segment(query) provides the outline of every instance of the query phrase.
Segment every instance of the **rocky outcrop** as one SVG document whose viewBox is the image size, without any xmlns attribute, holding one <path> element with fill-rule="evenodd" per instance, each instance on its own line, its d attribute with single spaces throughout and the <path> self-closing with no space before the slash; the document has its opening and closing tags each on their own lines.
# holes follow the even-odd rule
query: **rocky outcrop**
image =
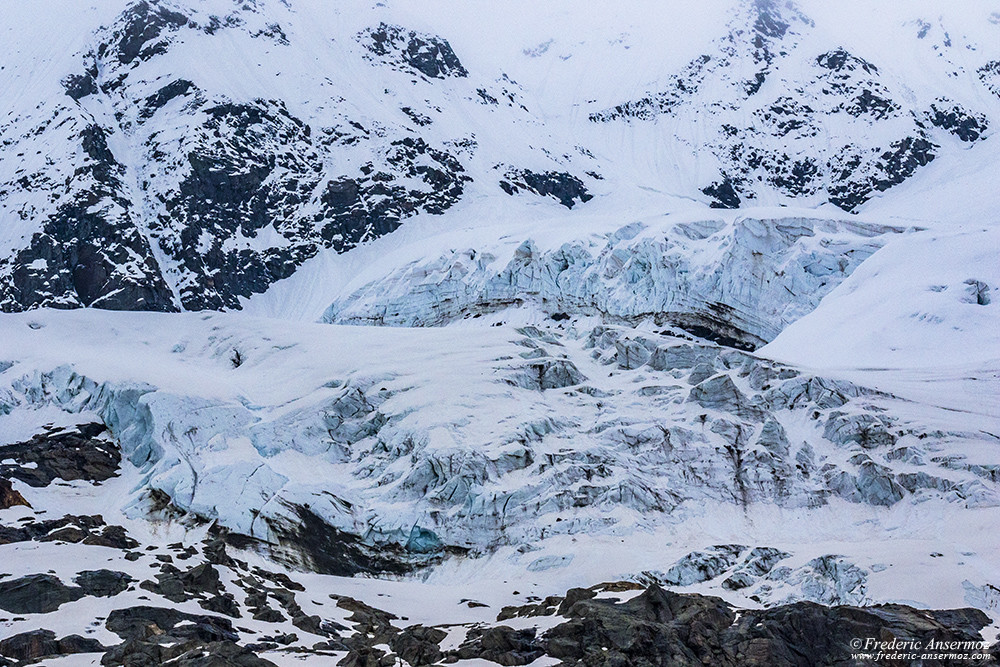
<svg viewBox="0 0 1000 667">
<path fill-rule="evenodd" d="M 586 187 L 580 179 L 568 173 L 551 171 L 543 173 L 536 173 L 529 170 L 508 169 L 504 175 L 504 179 L 500 181 L 500 186 L 507 194 L 512 195 L 523 190 L 531 192 L 543 197 L 550 196 L 556 199 L 565 207 L 571 209 L 578 203 L 585 203 L 593 198 L 588 192 Z"/>
<path fill-rule="evenodd" d="M 968 609 L 929 613 L 901 605 L 885 605 L 871 608 L 829 607 L 804 602 L 765 610 L 736 610 L 717 598 L 675 594 L 653 585 L 640 595 L 626 602 L 603 599 L 579 599 L 563 613 L 570 619 L 546 632 L 533 646 L 560 660 L 560 665 L 591 665 L 598 667 L 617 665 L 745 665 L 792 666 L 848 664 L 858 649 L 850 641 L 866 637 L 904 641 L 956 641 L 983 644 L 979 631 L 990 621 L 981 611 Z"/>
<path fill-rule="evenodd" d="M 237 644 L 239 636 L 228 620 L 214 616 L 197 616 L 162 607 L 130 607 L 114 610 L 109 616 L 106 623 L 108 629 L 122 637 L 123 643 L 110 648 L 101 659 L 101 664 L 107 667 L 119 667 L 170 663 L 187 667 L 210 665 L 249 667 L 273 667 L 274 663 L 259 657 L 251 648 Z"/>
<path fill-rule="evenodd" d="M 121 549 L 135 548 L 139 544 L 130 537 L 122 526 L 106 524 L 102 516 L 98 515 L 86 516 L 66 515 L 58 519 L 39 520 L 29 520 L 13 525 L 0 525 L 0 544 L 9 544 L 28 541 L 51 542 L 58 541 Z"/>
<path fill-rule="evenodd" d="M 439 37 L 414 31 L 395 25 L 381 23 L 376 27 L 362 32 L 358 37 L 359 41 L 376 57 L 395 66 L 404 68 L 430 78 L 467 77 L 469 73 L 463 66 L 447 41 Z"/>
<path fill-rule="evenodd" d="M 46 487 L 58 478 L 65 481 L 81 480 L 101 482 L 117 475 L 121 458 L 120 450 L 108 437 L 100 437 L 105 430 L 104 424 L 91 423 L 78 426 L 72 429 L 52 431 L 35 436 L 26 442 L 0 447 L 0 472 L 0 476 L 12 479 L 18 479 L 33 487 Z"/>
<path fill-rule="evenodd" d="M 78 635 L 71 635 L 57 640 L 55 632 L 43 629 L 18 634 L 0 641 L 0 655 L 20 662 L 22 664 L 30 664 L 42 658 L 85 653 L 103 653 L 107 648 L 95 639 L 82 637 Z"/>
<path fill-rule="evenodd" d="M 194 599 L 199 600 L 199 605 L 208 610 L 236 618 L 241 616 L 239 608 L 232 594 L 225 592 L 221 586 L 219 571 L 210 563 L 203 563 L 182 571 L 170 563 L 160 563 L 160 571 L 155 577 L 156 581 L 142 581 L 140 587 L 160 595 L 173 602 L 178 603 Z"/>
<path fill-rule="evenodd" d="M 811 57 L 801 45 L 815 25 L 792 4 L 761 0 L 747 3 L 730 25 L 729 33 L 715 42 L 711 50 L 697 58 L 645 96 L 589 115 L 595 123 L 648 122 L 667 116 L 683 124 L 710 125 L 705 137 L 694 140 L 701 156 L 709 152 L 717 161 L 719 177 L 700 188 L 712 207 L 737 208 L 774 195 L 827 200 L 847 211 L 854 211 L 872 197 L 903 182 L 935 158 L 941 148 L 927 131 L 938 126 L 963 142 L 979 141 L 988 124 L 986 116 L 940 98 L 921 104 L 873 64 L 841 47 Z M 783 85 L 770 87 L 764 83 L 780 75 Z M 990 71 L 986 65 L 979 73 L 986 81 Z M 741 80 L 732 72 L 746 73 Z"/>
<path fill-rule="evenodd" d="M 30 504 L 26 501 L 21 493 L 13 489 L 10 480 L 0 478 L 0 510 L 8 509 L 15 506 L 23 506 L 30 507 Z"/>
<path fill-rule="evenodd" d="M 59 578 L 49 574 L 36 574 L 14 579 L 0 581 L 0 609 L 16 614 L 44 614 L 54 611 L 64 604 L 78 600 L 86 595 L 86 591 L 80 587 L 74 587 L 63 584 Z"/>
<path fill-rule="evenodd" d="M 95 33 L 78 56 L 78 71 L 61 80 L 63 96 L 35 101 L 21 113 L 0 123 L 0 141 L 19 162 L 26 155 L 57 155 L 42 163 L 24 165 L 0 172 L 0 211 L 19 223 L 18 240 L 0 256 L 0 311 L 20 311 L 41 306 L 165 311 L 239 308 L 242 300 L 293 274 L 304 262 L 325 248 L 342 252 L 395 230 L 405 219 L 421 213 L 441 214 L 462 198 L 471 179 L 466 168 L 478 145 L 474 133 L 458 125 L 451 136 L 413 131 L 476 101 L 464 99 L 443 109 L 428 92 L 402 92 L 409 114 L 366 112 L 368 92 L 351 101 L 325 88 L 345 90 L 339 70 L 310 79 L 316 102 L 300 108 L 271 85 L 280 72 L 257 79 L 258 96 L 234 98 L 226 84 L 211 86 L 185 64 L 184 48 L 208 49 L 228 35 L 249 41 L 246 58 L 272 61 L 281 54 L 312 52 L 312 48 L 292 42 L 273 14 L 284 14 L 287 7 L 244 2 L 223 16 L 207 13 L 204 7 L 141 1 L 134 2 Z M 384 23 L 357 36 L 374 69 L 397 69 L 428 84 L 469 75 L 445 39 Z M 560 196 L 589 197 L 567 172 L 554 187 Z M 498 95 L 517 84 L 504 80 L 483 85 Z M 157 71 L 165 64 L 174 74 L 163 81 Z M 359 57 L 338 52 L 328 63 Z"/>
<path fill-rule="evenodd" d="M 83 590 L 86 595 L 97 597 L 112 597 L 127 591 L 134 579 L 126 573 L 104 569 L 79 572 L 73 581 Z"/>
<path fill-rule="evenodd" d="M 991 621 L 979 610 L 924 611 L 901 605 L 883 605 L 872 607 L 827 607 L 810 603 L 799 603 L 762 610 L 738 610 L 715 597 L 672 593 L 654 584 L 625 602 L 613 596 L 597 598 L 594 591 L 620 591 L 629 588 L 604 584 L 590 589 L 571 589 L 559 603 L 559 622 L 542 633 L 531 627 L 517 630 L 503 624 L 470 628 L 458 648 L 442 651 L 439 645 L 446 633 L 416 625 L 400 630 L 385 620 L 376 625 L 359 624 L 354 635 L 344 640 L 351 649 L 340 665 L 361 665 L 403 658 L 416 667 L 458 660 L 482 660 L 503 665 L 528 665 L 543 657 L 553 658 L 562 667 L 631 665 L 649 667 L 720 665 L 724 666 L 810 667 L 817 665 L 874 664 L 874 657 L 856 659 L 858 640 L 910 642 L 962 642 L 978 648 L 986 645 L 979 632 Z M 927 664 L 959 664 L 946 657 Z M 889 664 L 910 664 L 906 658 Z M 377 648 L 388 644 L 393 653 Z M 979 648 L 969 653 L 985 655 Z"/>
</svg>

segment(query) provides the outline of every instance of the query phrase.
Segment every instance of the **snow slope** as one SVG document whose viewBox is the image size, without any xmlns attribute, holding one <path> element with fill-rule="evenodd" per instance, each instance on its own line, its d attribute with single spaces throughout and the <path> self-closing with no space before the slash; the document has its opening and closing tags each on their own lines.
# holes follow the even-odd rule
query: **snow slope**
<svg viewBox="0 0 1000 667">
<path fill-rule="evenodd" d="M 695 15 L 683 5 L 632 1 L 594 14 L 567 3 L 420 3 L 341 3 L 265 0 L 252 3 L 101 0 L 56 10 L 42 4 L 14 8 L 5 27 L 0 84 L 12 91 L 0 132 L 4 153 L 0 165 L 0 301 L 7 312 L 40 305 L 169 311 L 235 308 L 327 250 L 340 253 L 423 216 L 441 216 L 461 204 L 490 219 L 520 217 L 525 199 L 602 210 L 643 209 L 640 217 L 707 206 L 785 205 L 840 208 L 919 220 L 941 218 L 902 193 L 935 184 L 956 165 L 990 164 L 995 151 L 989 139 L 1000 105 L 993 81 L 997 27 L 985 2 L 969 2 L 946 13 L 918 4 L 873 8 L 858 2 L 832 12 L 820 1 L 788 6 L 766 0 L 717 0 Z"/>
</svg>

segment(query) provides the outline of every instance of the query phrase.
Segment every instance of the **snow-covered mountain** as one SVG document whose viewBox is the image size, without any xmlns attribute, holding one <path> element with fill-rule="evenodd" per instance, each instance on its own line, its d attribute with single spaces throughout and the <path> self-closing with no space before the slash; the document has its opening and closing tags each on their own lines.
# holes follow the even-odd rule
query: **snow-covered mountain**
<svg viewBox="0 0 1000 667">
<path fill-rule="evenodd" d="M 1000 568 L 994 527 L 1000 515 L 1000 192 L 995 185 L 1000 156 L 1000 15 L 990 3 L 734 0 L 626 3 L 260 0 L 38 0 L 6 5 L 0 44 L 0 307 L 0 663 L 75 653 L 52 664 L 201 664 L 488 665 L 847 664 L 851 637 L 994 639 L 1000 626 Z"/>
<path fill-rule="evenodd" d="M 323 249 L 342 251 L 392 231 L 417 213 L 439 214 L 470 198 L 486 198 L 504 207 L 504 193 L 549 196 L 572 208 L 596 197 L 626 201 L 637 183 L 669 194 L 661 206 L 692 200 L 720 206 L 830 202 L 848 211 L 913 178 L 932 160 L 977 150 L 998 116 L 996 26 L 975 13 L 954 27 L 943 17 L 896 25 L 883 16 L 879 22 L 914 55 L 905 62 L 846 30 L 845 19 L 770 0 L 732 3 L 726 23 L 688 28 L 679 12 L 642 5 L 623 8 L 612 44 L 599 44 L 613 26 L 593 25 L 584 33 L 559 25 L 567 8 L 511 8 L 501 25 L 510 29 L 521 15 L 552 28 L 553 37 L 512 56 L 475 41 L 486 26 L 469 17 L 483 8 L 315 2 L 103 2 L 52 8 L 53 19 L 33 21 L 45 5 L 14 8 L 4 43 L 2 82 L 10 106 L 1 126 L 0 211 L 4 220 L 0 302 L 8 312 L 40 305 L 169 311 L 229 308 L 285 277 Z M 638 23 L 648 11 L 677 18 L 669 42 L 648 50 L 651 28 Z M 665 53 L 696 55 L 676 68 L 651 66 Z M 569 79 L 574 93 L 550 92 L 548 78 Z M 602 69 L 591 59 L 610 49 L 624 52 Z"/>
</svg>

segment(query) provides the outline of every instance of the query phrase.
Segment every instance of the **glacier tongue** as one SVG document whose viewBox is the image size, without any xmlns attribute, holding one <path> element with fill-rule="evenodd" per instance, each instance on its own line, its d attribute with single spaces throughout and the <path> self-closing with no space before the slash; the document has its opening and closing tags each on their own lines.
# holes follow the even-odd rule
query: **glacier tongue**
<svg viewBox="0 0 1000 667">
<path fill-rule="evenodd" d="M 835 218 L 761 218 L 742 214 L 727 223 L 722 219 L 693 219 L 675 223 L 670 216 L 630 224 L 616 230 L 558 242 L 546 239 L 506 237 L 441 252 L 440 256 L 410 262 L 345 294 L 328 307 L 323 319 L 331 323 L 400 326 L 434 326 L 527 303 L 548 314 L 592 314 L 620 322 L 636 322 L 649 317 L 661 325 L 672 324 L 708 337 L 752 348 L 770 340 L 792 322 L 814 309 L 821 299 L 902 228 Z"/>
<path fill-rule="evenodd" d="M 144 481 L 131 492 L 133 510 L 149 509 L 151 489 L 166 495 L 175 508 L 257 540 L 287 560 L 323 569 L 309 554 L 295 554 L 296 526 L 309 516 L 358 549 L 383 543 L 404 562 L 425 562 L 449 547 L 484 555 L 503 547 L 531 550 L 561 537 L 678 527 L 717 507 L 753 514 L 763 507 L 818 508 L 835 501 L 864 506 L 926 505 L 989 508 L 1000 504 L 989 438 L 945 412 L 840 380 L 824 378 L 730 349 L 625 326 L 558 324 L 480 329 L 474 338 L 462 326 L 434 329 L 377 329 L 248 321 L 244 316 L 122 315 L 108 333 L 88 330 L 95 312 L 11 315 L 2 322 L 12 364 L 2 373 L 2 413 L 55 405 L 66 411 L 96 413 L 103 419 Z M 162 326 L 164 316 L 184 324 L 172 333 Z M 232 350 L 239 350 L 243 364 L 235 368 Z"/>
</svg>

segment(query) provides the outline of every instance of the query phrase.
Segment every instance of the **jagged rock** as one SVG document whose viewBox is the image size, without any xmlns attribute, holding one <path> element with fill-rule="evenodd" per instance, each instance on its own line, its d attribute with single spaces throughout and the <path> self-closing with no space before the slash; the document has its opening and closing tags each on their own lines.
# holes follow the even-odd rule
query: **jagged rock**
<svg viewBox="0 0 1000 667">
<path fill-rule="evenodd" d="M 194 615 L 164 607 L 136 606 L 126 608 L 114 609 L 107 618 L 106 625 L 107 629 L 125 639 L 141 639 L 149 636 L 148 628 L 155 627 L 153 634 L 166 633 L 178 639 L 191 639 L 203 642 L 238 641 L 239 637 L 229 619 L 216 616 Z"/>
<path fill-rule="evenodd" d="M 578 602 L 570 612 L 570 620 L 549 630 L 544 637 L 545 653 L 561 660 L 564 665 L 581 664 L 598 666 L 623 665 L 703 665 L 702 658 L 709 659 L 710 653 L 704 644 L 719 636 L 731 625 L 736 615 L 721 600 L 694 595 L 682 596 L 669 593 L 656 586 L 651 586 L 644 593 L 624 603 L 616 604 L 612 601 L 592 600 Z M 686 636 L 688 627 L 698 629 Z"/>
<path fill-rule="evenodd" d="M 502 621 L 514 618 L 544 616 L 550 616 L 556 614 L 564 598 L 557 596 L 550 596 L 537 603 L 518 606 L 509 606 L 503 607 L 498 615 L 497 620 Z"/>
<path fill-rule="evenodd" d="M 44 614 L 57 610 L 61 605 L 78 600 L 87 594 L 82 588 L 67 586 L 57 577 L 49 574 L 34 574 L 16 579 L 0 581 L 0 608 L 15 614 Z"/>
<path fill-rule="evenodd" d="M 987 118 L 981 114 L 972 114 L 960 105 L 952 103 L 944 99 L 940 99 L 932 105 L 926 115 L 931 124 L 953 133 L 964 142 L 973 142 L 979 139 L 988 128 L 989 124 Z"/>
<path fill-rule="evenodd" d="M 363 646 L 361 647 L 351 648 L 348 654 L 341 661 L 337 663 L 338 667 L 390 667 L 397 663 L 396 658 L 379 648 L 371 646 Z"/>
<path fill-rule="evenodd" d="M 155 642 L 131 639 L 107 651 L 100 663 L 106 667 L 152 667 L 163 664 L 177 665 L 179 667 L 276 667 L 274 663 L 259 657 L 248 647 L 241 646 L 231 641 L 206 642 L 192 641 L 162 645 Z"/>
<path fill-rule="evenodd" d="M 300 522 L 293 526 L 277 524 L 272 527 L 284 549 L 271 551 L 278 559 L 296 563 L 304 559 L 312 569 L 321 573 L 339 576 L 350 576 L 363 572 L 373 573 L 402 574 L 413 568 L 403 549 L 388 545 L 380 549 L 367 546 L 358 536 L 347 533 L 329 525 L 306 507 L 295 508 Z"/>
<path fill-rule="evenodd" d="M 447 41 L 436 36 L 410 31 L 398 26 L 381 23 L 377 27 L 361 33 L 358 37 L 371 53 L 390 62 L 410 68 L 428 77 L 443 79 L 450 76 L 459 77 L 468 77 L 468 72 L 462 65 Z"/>
<path fill-rule="evenodd" d="M 0 475 L 19 479 L 33 487 L 46 487 L 56 479 L 68 481 L 81 479 L 96 482 L 104 481 L 118 474 L 121 457 L 120 449 L 113 442 L 97 437 L 106 430 L 103 424 L 83 424 L 70 431 L 58 431 L 37 435 L 27 442 L 0 447 L 0 460 L 14 460 L 13 464 L 0 464 Z"/>
<path fill-rule="evenodd" d="M 56 634 L 49 630 L 42 629 L 18 634 L 0 641 L 0 655 L 9 658 L 20 661 L 26 664 L 33 662 L 40 658 L 83 653 L 97 653 L 107 650 L 99 641 L 91 638 L 84 638 L 78 635 L 72 635 L 56 640 Z"/>
<path fill-rule="evenodd" d="M 225 614 L 234 617 L 240 617 L 239 608 L 232 594 L 224 591 L 220 583 L 219 571 L 210 563 L 203 563 L 183 571 L 166 562 L 156 576 L 156 582 L 145 581 L 140 584 L 141 587 L 161 595 L 174 602 L 181 602 L 192 599 L 199 599 L 199 604 L 207 610 Z"/>
<path fill-rule="evenodd" d="M 131 582 L 136 581 L 126 573 L 103 569 L 91 571 L 84 571 L 79 573 L 74 580 L 87 595 L 98 597 L 111 597 L 119 594 L 127 590 Z"/>
<path fill-rule="evenodd" d="M 646 95 L 589 115 L 594 123 L 649 121 L 668 114 L 681 124 L 696 123 L 703 129 L 695 145 L 700 156 L 711 154 L 718 163 L 718 178 L 700 189 L 714 208 L 736 208 L 777 192 L 790 197 L 821 196 L 845 210 L 853 210 L 873 196 L 909 178 L 920 167 L 932 161 L 940 149 L 927 138 L 926 123 L 951 131 L 962 141 L 979 140 L 987 118 L 941 99 L 928 110 L 911 106 L 909 94 L 872 64 L 840 47 L 806 61 L 795 52 L 814 24 L 793 5 L 779 5 L 762 0 L 745 4 L 736 15 L 727 34 L 715 41 L 712 47 Z M 787 84 L 770 90 L 763 83 L 778 74 Z M 979 70 L 984 82 L 995 75 L 988 67 Z M 733 71 L 747 72 L 745 80 L 734 80 Z"/>
<path fill-rule="evenodd" d="M 460 659 L 480 659 L 506 666 L 529 665 L 545 653 L 536 637 L 536 629 L 515 630 L 506 626 L 498 626 L 483 629 L 477 628 L 470 630 L 465 641 L 453 654 Z"/>
<path fill-rule="evenodd" d="M 574 588 L 567 591 L 566 595 L 560 605 L 558 611 L 559 615 L 566 615 L 576 603 L 582 600 L 588 600 L 596 597 L 596 592 L 592 589 L 578 588 Z"/>
<path fill-rule="evenodd" d="M 8 509 L 15 506 L 19 506 L 32 507 L 24 498 L 22 494 L 12 488 L 12 484 L 9 480 L 0 478 L 0 510 Z M 0 536 L 0 540 L 3 540 L 2 536 Z"/>
<path fill-rule="evenodd" d="M 356 632 L 362 635 L 373 635 L 377 638 L 381 637 L 386 638 L 394 635 L 399 631 L 391 623 L 399 618 L 393 614 L 377 609 L 353 598 L 331 594 L 331 598 L 337 601 L 337 607 L 353 612 L 348 620 L 354 623 Z"/>
<path fill-rule="evenodd" d="M 865 608 L 849 607 L 825 607 L 808 601 L 764 610 L 743 610 L 737 620 L 734 610 L 720 599 L 695 595 L 677 595 L 652 585 L 641 595 L 621 604 L 608 600 L 588 600 L 577 603 L 570 612 L 570 620 L 549 630 L 541 642 L 547 655 L 563 660 L 560 665 L 663 667 L 692 667 L 710 664 L 722 667 L 787 665 L 797 667 L 847 664 L 855 651 L 850 642 L 856 638 L 919 640 L 981 641 L 978 632 L 990 622 L 980 610 L 969 609 L 934 612 L 897 605 L 885 605 Z"/>
<path fill-rule="evenodd" d="M 439 646 L 448 634 L 444 631 L 438 628 L 416 625 L 405 628 L 390 641 L 389 645 L 398 656 L 413 666 L 436 664 L 444 656 Z"/>
<path fill-rule="evenodd" d="M 507 194 L 513 195 L 523 189 L 541 196 L 550 196 L 555 198 L 564 206 L 570 209 L 577 203 L 585 203 L 593 198 L 588 192 L 582 181 L 578 178 L 568 173 L 551 171 L 543 173 L 536 173 L 529 170 L 521 170 L 511 169 L 506 172 L 504 179 L 500 181 L 500 186 Z"/>
</svg>

